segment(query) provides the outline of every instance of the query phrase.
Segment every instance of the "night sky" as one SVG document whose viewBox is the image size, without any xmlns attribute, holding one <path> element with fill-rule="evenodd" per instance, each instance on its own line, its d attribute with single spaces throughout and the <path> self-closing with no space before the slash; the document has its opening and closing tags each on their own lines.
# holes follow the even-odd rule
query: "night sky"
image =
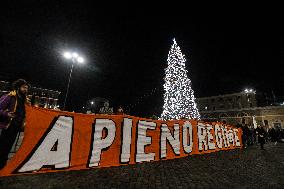
<svg viewBox="0 0 284 189">
<path fill-rule="evenodd" d="M 1 7 L 1 16 L 0 45 L 1 49 L 0 70 L 0 79 L 10 81 L 20 78 L 28 80 L 32 85 L 61 91 L 60 104 L 63 104 L 71 64 L 62 57 L 62 53 L 66 50 L 74 50 L 81 54 L 86 60 L 86 65 L 76 65 L 73 72 L 67 106 L 69 110 L 79 111 L 89 98 L 100 97 L 109 99 L 112 106 L 131 107 L 129 114 L 143 116 L 160 115 L 163 103 L 163 86 L 164 69 L 167 63 L 167 55 L 174 37 L 187 59 L 186 64 L 196 97 L 200 97 L 238 92 L 249 86 L 259 91 L 274 92 L 276 96 L 284 96 L 284 70 L 282 65 L 284 61 L 284 49 L 283 18 L 276 10 L 272 12 L 251 9 L 243 10 L 224 9 L 209 11 L 203 9 L 196 11 L 195 7 L 180 8 L 166 9 L 155 7 L 149 9 L 137 5 L 133 7 L 124 6 L 111 8 L 99 7 L 94 4 L 83 2 L 74 3 L 70 1 L 46 1 L 47 3 L 37 3 L 33 2 L 22 4 L 14 2 Z"/>
</svg>

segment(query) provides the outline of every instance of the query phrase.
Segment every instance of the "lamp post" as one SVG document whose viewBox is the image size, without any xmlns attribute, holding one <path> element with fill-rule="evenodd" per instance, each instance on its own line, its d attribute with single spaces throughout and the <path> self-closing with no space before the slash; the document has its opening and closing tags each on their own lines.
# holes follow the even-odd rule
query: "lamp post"
<svg viewBox="0 0 284 189">
<path fill-rule="evenodd" d="M 64 56 L 66 59 L 71 59 L 72 63 L 71 69 L 70 70 L 68 82 L 67 89 L 64 101 L 63 110 L 65 110 L 65 107 L 66 103 L 69 90 L 70 83 L 73 70 L 74 64 L 77 63 L 81 64 L 84 63 L 84 59 L 81 57 L 75 52 L 66 52 L 65 51 Z"/>
</svg>

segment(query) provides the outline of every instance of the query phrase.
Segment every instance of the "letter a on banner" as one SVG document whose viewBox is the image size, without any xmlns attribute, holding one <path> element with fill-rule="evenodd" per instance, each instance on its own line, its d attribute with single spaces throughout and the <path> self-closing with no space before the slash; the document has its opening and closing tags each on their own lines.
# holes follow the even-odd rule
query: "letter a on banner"
<svg viewBox="0 0 284 189">
<path fill-rule="evenodd" d="M 55 166 L 55 168 L 65 168 L 69 167 L 70 161 L 70 156 L 72 141 L 71 143 L 72 138 L 73 124 L 73 118 L 65 116 L 60 116 L 54 119 L 53 123 L 44 135 L 25 161 L 23 165 L 19 167 L 17 172 L 25 172 L 36 171 L 40 170 L 44 166 Z"/>
</svg>

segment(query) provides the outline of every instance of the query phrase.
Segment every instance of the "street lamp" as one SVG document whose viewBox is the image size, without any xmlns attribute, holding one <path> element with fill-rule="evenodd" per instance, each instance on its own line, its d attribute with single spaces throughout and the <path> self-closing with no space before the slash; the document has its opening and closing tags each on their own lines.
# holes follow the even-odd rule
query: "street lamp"
<svg viewBox="0 0 284 189">
<path fill-rule="evenodd" d="M 80 64 L 84 63 L 84 59 L 77 54 L 79 53 L 74 52 L 70 53 L 72 52 L 66 52 L 62 55 L 67 59 L 70 59 L 72 61 L 72 65 L 70 71 L 69 78 L 68 82 L 67 89 L 64 101 L 63 110 L 65 110 L 65 107 L 68 94 L 70 84 L 73 68 L 75 63 L 79 63 Z"/>
</svg>

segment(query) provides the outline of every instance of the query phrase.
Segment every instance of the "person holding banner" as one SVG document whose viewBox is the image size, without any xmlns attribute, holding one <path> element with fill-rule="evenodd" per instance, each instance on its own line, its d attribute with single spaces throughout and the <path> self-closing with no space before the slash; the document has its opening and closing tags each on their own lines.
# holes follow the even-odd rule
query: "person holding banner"
<svg viewBox="0 0 284 189">
<path fill-rule="evenodd" d="M 0 169 L 5 166 L 8 159 L 8 155 L 15 141 L 18 134 L 23 128 L 25 116 L 25 105 L 27 101 L 26 97 L 28 92 L 28 83 L 23 79 L 19 79 L 12 84 L 13 90 L 9 94 L 3 95 L 0 99 L 0 131 L 1 129 L 0 136 Z"/>
</svg>

